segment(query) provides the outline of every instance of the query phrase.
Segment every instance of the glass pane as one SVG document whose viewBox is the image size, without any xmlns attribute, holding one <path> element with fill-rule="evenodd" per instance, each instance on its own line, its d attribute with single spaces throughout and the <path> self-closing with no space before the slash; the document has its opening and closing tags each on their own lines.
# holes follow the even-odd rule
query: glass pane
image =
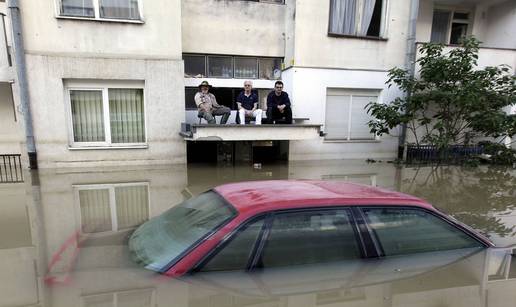
<svg viewBox="0 0 516 307">
<path fill-rule="evenodd" d="M 93 0 L 61 0 L 61 15 L 69 16 L 86 17 L 94 17 Z"/>
<path fill-rule="evenodd" d="M 261 218 L 260 220 L 252 223 L 244 229 L 240 230 L 230 242 L 217 254 L 203 267 L 201 271 L 210 271 L 233 270 L 245 270 L 246 268 L 254 246 L 262 229 L 264 221 Z"/>
<path fill-rule="evenodd" d="M 258 76 L 257 58 L 235 58 L 235 78 L 251 78 L 256 79 Z"/>
<path fill-rule="evenodd" d="M 199 78 L 206 77 L 205 56 L 201 56 L 185 55 L 183 57 L 185 68 L 185 77 L 194 77 Z"/>
<path fill-rule="evenodd" d="M 334 211 L 328 211 L 284 214 L 274 218 L 269 238 L 264 249 L 262 257 L 263 267 L 267 268 L 271 267 L 308 264 L 321 263 L 360 258 L 360 253 L 347 210 L 336 210 Z"/>
<path fill-rule="evenodd" d="M 262 79 L 273 80 L 280 79 L 281 75 L 281 59 L 264 58 L 260 58 L 262 59 L 259 59 L 259 78 Z"/>
<path fill-rule="evenodd" d="M 144 103 L 143 98 L 143 89 L 109 89 L 109 104 L 111 131 L 111 143 L 144 143 L 145 141 Z"/>
<path fill-rule="evenodd" d="M 467 32 L 468 25 L 467 24 L 457 23 L 453 23 L 452 26 L 450 40 L 450 44 L 460 44 L 462 38 L 466 36 Z"/>
<path fill-rule="evenodd" d="M 104 18 L 117 19 L 121 19 L 140 20 L 140 15 L 138 5 L 138 0 L 100 0 L 100 17 Z"/>
<path fill-rule="evenodd" d="M 86 307 L 113 307 L 114 305 L 114 294 L 108 293 L 110 294 L 95 295 L 91 296 L 83 297 L 83 306 Z"/>
<path fill-rule="evenodd" d="M 196 242 L 201 239 L 227 221 L 231 220 L 235 216 L 234 209 L 220 196 L 214 192 L 207 192 L 186 201 L 173 207 L 163 214 L 155 218 L 144 224 L 135 231 L 130 240 L 129 245 L 133 259 L 149 269 L 160 270 L 165 266 L 190 248 Z"/>
<path fill-rule="evenodd" d="M 79 190 L 79 200 L 81 212 L 81 223 L 83 232 L 88 233 L 101 232 L 113 230 L 112 229 L 109 194 L 109 189 L 97 189 L 93 190 Z"/>
<path fill-rule="evenodd" d="M 374 139 L 374 134 L 370 133 L 370 129 L 367 123 L 373 118 L 367 113 L 365 108 L 368 103 L 377 101 L 377 97 L 373 96 L 352 96 L 351 123 L 351 134 L 350 139 L 355 140 L 370 140 Z"/>
<path fill-rule="evenodd" d="M 338 96 L 328 95 L 326 103 L 326 118 L 324 130 L 326 134 L 325 139 L 341 139 L 345 140 L 348 139 L 349 124 L 349 116 L 351 95 L 342 95 Z"/>
<path fill-rule="evenodd" d="M 72 116 L 74 139 L 75 142 L 101 142 L 105 141 L 103 104 L 102 99 L 102 91 L 92 91 L 72 90 L 70 93 Z"/>
<path fill-rule="evenodd" d="M 232 58 L 230 57 L 224 57 L 210 56 L 208 57 L 209 69 L 209 76 L 212 77 L 216 77 L 233 78 L 233 69 Z"/>
<path fill-rule="evenodd" d="M 194 98 L 196 93 L 198 92 L 198 88 L 185 88 L 185 109 L 188 110 L 196 110 L 198 109 L 195 103 L 195 102 Z"/>
<path fill-rule="evenodd" d="M 382 245 L 386 256 L 457 249 L 477 247 L 481 247 L 481 244 L 463 232 L 437 217 L 420 210 L 410 209 L 367 208 L 363 210 L 368 222 Z"/>
<path fill-rule="evenodd" d="M 141 290 L 125 292 L 117 293 L 117 302 L 118 302 L 117 306 L 122 307 L 148 307 L 152 306 L 152 301 L 153 291 L 150 289 L 144 289 L 146 290 Z"/>
<path fill-rule="evenodd" d="M 447 42 L 448 27 L 451 13 L 447 11 L 441 11 L 437 10 L 433 12 L 433 17 L 431 33 L 431 42 L 438 43 L 446 44 Z"/>
<path fill-rule="evenodd" d="M 357 0 L 332 0 L 330 4 L 331 5 L 330 9 L 329 32 L 331 33 L 347 35 L 356 35 L 356 24 Z"/>
<path fill-rule="evenodd" d="M 124 186 L 124 187 L 115 187 L 116 209 L 117 213 L 118 229 L 123 229 L 132 228 L 137 226 L 148 220 L 149 215 L 148 208 L 148 186 Z"/>
</svg>

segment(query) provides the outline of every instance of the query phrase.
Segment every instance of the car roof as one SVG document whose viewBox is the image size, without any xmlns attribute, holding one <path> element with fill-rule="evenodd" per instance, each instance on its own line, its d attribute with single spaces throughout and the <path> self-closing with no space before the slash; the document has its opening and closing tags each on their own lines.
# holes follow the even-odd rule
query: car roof
<svg viewBox="0 0 516 307">
<path fill-rule="evenodd" d="M 241 213 L 252 211 L 269 211 L 281 209 L 289 209 L 328 206 L 367 205 L 410 205 L 435 210 L 432 206 L 423 200 L 413 196 L 380 188 L 341 181 L 292 180 L 272 180 L 268 181 L 254 181 L 224 184 L 214 189 L 229 202 Z"/>
</svg>

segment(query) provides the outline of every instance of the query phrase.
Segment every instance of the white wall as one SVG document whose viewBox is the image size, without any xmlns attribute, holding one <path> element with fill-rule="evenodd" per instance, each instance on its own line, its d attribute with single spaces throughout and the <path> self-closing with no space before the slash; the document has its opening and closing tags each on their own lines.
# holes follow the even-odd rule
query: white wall
<svg viewBox="0 0 516 307">
<path fill-rule="evenodd" d="M 285 5 L 269 3 L 263 3 L 248 1 L 213 0 L 184 0 L 182 4 L 182 29 L 183 53 L 204 53 L 284 57 L 285 47 Z"/>
<path fill-rule="evenodd" d="M 506 1 L 506 2 L 493 6 L 488 10 L 487 21 L 487 26 L 485 38 L 484 37 L 485 46 L 503 48 L 509 48 L 516 49 L 516 1 Z"/>
<path fill-rule="evenodd" d="M 384 70 L 404 64 L 406 49 L 406 34 L 408 29 L 409 7 L 406 0 L 389 0 L 387 7 L 387 22 L 386 33 L 387 40 L 377 40 L 343 37 L 328 37 L 328 31 L 330 0 L 312 1 L 297 0 L 295 15 L 296 20 L 295 29 L 295 66 L 359 69 L 379 69 Z"/>
<path fill-rule="evenodd" d="M 294 117 L 303 117 L 310 118 L 308 123 L 324 125 L 325 120 L 327 88 L 358 89 L 367 89 L 382 90 L 378 101 L 387 103 L 402 94 L 394 88 L 388 89 L 385 84 L 387 77 L 387 71 L 372 71 L 300 68 L 289 68 L 283 73 L 286 90 L 291 96 Z M 326 141 L 322 138 L 312 141 L 290 141 L 290 160 L 342 159 L 391 158 L 396 157 L 398 141 L 397 137 L 383 136 L 380 141 L 358 142 L 332 142 Z"/>
</svg>

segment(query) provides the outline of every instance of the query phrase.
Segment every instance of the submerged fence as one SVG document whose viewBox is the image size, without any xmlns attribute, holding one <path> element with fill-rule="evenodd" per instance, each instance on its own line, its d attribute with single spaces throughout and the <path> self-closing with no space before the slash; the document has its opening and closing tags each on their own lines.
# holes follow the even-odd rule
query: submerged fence
<svg viewBox="0 0 516 307">
<path fill-rule="evenodd" d="M 21 160 L 21 154 L 0 154 L 0 183 L 10 183 L 23 182 L 23 172 Z"/>
<path fill-rule="evenodd" d="M 459 163 L 473 156 L 479 155 L 484 153 L 484 149 L 483 146 L 456 145 L 452 145 L 444 149 L 439 149 L 433 145 L 408 145 L 407 150 L 406 163 L 432 163 L 436 162 L 451 163 Z"/>
</svg>

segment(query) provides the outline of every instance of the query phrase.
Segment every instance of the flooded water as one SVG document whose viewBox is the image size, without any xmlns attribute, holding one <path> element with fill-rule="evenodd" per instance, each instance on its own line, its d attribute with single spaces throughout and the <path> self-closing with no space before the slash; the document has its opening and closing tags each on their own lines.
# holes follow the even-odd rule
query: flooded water
<svg viewBox="0 0 516 307">
<path fill-rule="evenodd" d="M 313 179 L 351 181 L 409 193 L 425 199 L 440 209 L 490 237 L 497 246 L 506 247 L 516 244 L 516 170 L 511 168 L 489 167 L 470 168 L 452 167 L 397 167 L 389 163 L 366 163 L 362 161 L 318 161 L 264 165 L 202 165 L 89 169 L 49 169 L 25 174 L 25 183 L 0 184 L 0 306 L 233 306 L 307 306 L 514 306 L 516 299 L 516 265 L 511 248 L 482 251 L 466 250 L 348 262 L 335 266 L 325 265 L 273 270 L 255 274 L 233 272 L 196 274 L 177 280 L 169 279 L 138 267 L 128 258 L 127 237 L 135 227 L 182 201 L 220 184 L 246 180 L 285 179 Z"/>
</svg>

